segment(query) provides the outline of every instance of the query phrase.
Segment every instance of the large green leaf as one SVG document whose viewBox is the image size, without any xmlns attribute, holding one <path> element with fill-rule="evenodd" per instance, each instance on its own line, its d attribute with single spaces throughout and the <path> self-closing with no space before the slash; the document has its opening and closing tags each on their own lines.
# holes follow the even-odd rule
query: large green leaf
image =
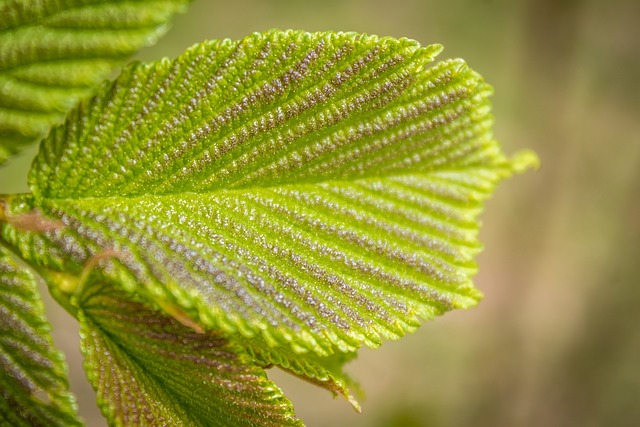
<svg viewBox="0 0 640 427">
<path fill-rule="evenodd" d="M 133 1 L 113 0 L 107 1 L 85 0 L 1 0 L 0 5 L 0 98 L 0 164 L 23 146 L 43 136 L 53 124 L 60 123 L 68 111 L 81 98 L 91 93 L 95 85 L 106 77 L 129 56 L 138 49 L 154 42 L 167 28 L 167 23 L 174 14 L 183 8 L 189 0 L 143 0 Z"/>
<path fill-rule="evenodd" d="M 297 426 L 302 424 L 294 416 L 290 403 L 259 367 L 255 366 L 250 358 L 242 354 L 242 349 L 212 332 L 205 334 L 197 333 L 169 317 L 131 300 L 129 296 L 112 285 L 94 284 L 83 292 L 78 302 L 83 351 L 86 357 L 85 366 L 89 379 L 97 391 L 99 405 L 112 426 L 157 426 L 161 425 L 180 426 Z"/>
<path fill-rule="evenodd" d="M 82 425 L 76 414 L 75 401 L 69 391 L 65 365 L 63 357 L 54 347 L 50 334 L 50 325 L 46 319 L 35 279 L 30 272 L 16 263 L 4 247 L 0 245 L 0 425 L 13 427 L 52 426 L 77 426 Z"/>
<path fill-rule="evenodd" d="M 447 60 L 427 68 L 440 46 L 420 47 L 415 41 L 350 34 L 271 31 L 236 41 L 213 41 L 194 46 L 177 59 L 127 67 L 114 84 L 70 114 L 64 126 L 54 129 L 44 142 L 29 176 L 33 196 L 24 196 L 13 205 L 36 207 L 35 215 L 61 225 L 37 234 L 77 266 L 102 255 L 105 274 L 172 313 L 175 306 L 204 327 L 249 337 L 258 336 L 272 347 L 288 343 L 296 354 L 312 351 L 320 355 L 353 351 L 363 344 L 378 346 L 384 338 L 397 338 L 419 326 L 421 318 L 430 318 L 451 309 L 474 306 L 482 295 L 471 283 L 476 267 L 473 257 L 479 251 L 477 214 L 498 181 L 532 162 L 529 154 L 509 161 L 491 134 L 490 87 L 460 60 Z M 29 238 L 8 225 L 3 233 L 29 257 Z"/>
</svg>

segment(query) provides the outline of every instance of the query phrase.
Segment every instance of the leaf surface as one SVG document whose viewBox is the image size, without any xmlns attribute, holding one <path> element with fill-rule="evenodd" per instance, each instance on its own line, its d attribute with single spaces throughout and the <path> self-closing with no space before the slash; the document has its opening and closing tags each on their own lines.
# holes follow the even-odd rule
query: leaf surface
<svg viewBox="0 0 640 427">
<path fill-rule="evenodd" d="M 62 354 L 55 349 L 50 333 L 50 325 L 45 317 L 44 308 L 40 299 L 35 279 L 29 271 L 15 262 L 4 247 L 0 245 L 0 425 L 16 427 L 47 426 L 83 426 L 76 413 L 75 398 L 70 394 L 66 371 L 66 367 Z"/>
<path fill-rule="evenodd" d="M 0 113 L 0 164 L 25 145 L 44 136 L 51 126 L 61 122 L 68 111 L 82 98 L 92 93 L 96 84 L 104 79 L 129 56 L 142 47 L 153 43 L 167 28 L 167 24 L 174 14 L 184 8 L 189 0 L 148 0 L 130 1 L 114 0 L 98 2 L 93 0 L 40 0 L 5 0 L 0 3 Z"/>
<path fill-rule="evenodd" d="M 530 155 L 509 161 L 493 138 L 488 85 L 460 60 L 446 60 L 429 67 L 440 46 L 420 47 L 415 41 L 340 33 L 270 32 L 235 41 L 213 41 L 194 46 L 177 59 L 128 66 L 114 84 L 70 114 L 65 124 L 53 130 L 44 143 L 29 176 L 36 209 L 65 227 L 44 233 L 80 265 L 104 252 L 113 254 L 102 264 L 109 277 L 163 307 L 175 305 L 204 327 L 261 339 L 273 348 L 287 343 L 295 353 L 313 352 L 324 357 L 338 351 L 353 352 L 364 343 L 372 347 L 418 328 L 422 318 L 430 318 L 451 309 L 474 306 L 482 295 L 470 280 L 477 269 L 473 257 L 479 251 L 477 214 L 499 180 L 531 163 Z"/>
<path fill-rule="evenodd" d="M 352 389 L 362 395 L 359 385 L 344 371 L 344 365 L 357 357 L 356 352 L 346 353 L 337 352 L 327 357 L 322 357 L 311 352 L 303 354 L 299 354 L 286 347 L 280 347 L 272 348 L 260 341 L 255 339 L 240 340 L 240 344 L 252 357 L 255 363 L 260 366 L 272 368 L 277 367 L 286 372 L 314 385 L 323 388 L 332 393 L 334 397 L 342 397 L 358 412 L 362 411 L 359 403 L 352 393 Z"/>
<path fill-rule="evenodd" d="M 83 351 L 85 355 L 85 370 L 98 395 L 98 402 L 110 425 L 125 426 L 155 426 L 160 425 L 183 426 L 298 426 L 303 425 L 295 417 L 290 403 L 267 377 L 262 369 L 254 365 L 249 357 L 242 354 L 242 349 L 215 333 L 200 334 L 182 325 L 172 318 L 130 299 L 129 295 L 111 285 L 94 284 L 84 291 L 78 302 Z"/>
</svg>

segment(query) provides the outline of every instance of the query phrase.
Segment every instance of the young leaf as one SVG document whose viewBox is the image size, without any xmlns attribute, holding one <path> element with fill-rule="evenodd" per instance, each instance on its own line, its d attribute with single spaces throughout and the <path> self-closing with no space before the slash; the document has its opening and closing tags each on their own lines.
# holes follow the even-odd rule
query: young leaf
<svg viewBox="0 0 640 427">
<path fill-rule="evenodd" d="M 351 393 L 349 387 L 355 387 L 357 391 L 361 391 L 359 387 L 343 370 L 345 364 L 356 358 L 357 353 L 343 353 L 339 352 L 327 357 L 318 356 L 314 353 L 298 354 L 286 347 L 271 348 L 262 341 L 254 339 L 246 339 L 239 342 L 252 357 L 255 363 L 264 367 L 277 367 L 305 381 L 330 391 L 335 396 L 339 396 L 345 399 L 357 412 L 361 412 L 360 404 Z"/>
<path fill-rule="evenodd" d="M 173 15 L 184 8 L 189 0 L 152 0 L 134 1 L 113 0 L 100 2 L 85 0 L 57 1 L 5 0 L 0 3 L 0 114 L 0 164 L 26 144 L 38 139 L 46 133 L 52 124 L 60 123 L 68 111 L 82 98 L 91 93 L 95 85 L 106 77 L 129 56 L 140 48 L 153 43 L 167 28 L 167 24 Z"/>
<path fill-rule="evenodd" d="M 290 403 L 266 376 L 261 368 L 254 365 L 249 357 L 241 353 L 242 349 L 213 332 L 200 334 L 182 325 L 170 317 L 131 300 L 130 296 L 111 285 L 95 284 L 87 288 L 78 302 L 83 351 L 86 357 L 85 366 L 89 378 L 97 392 L 99 404 L 110 425 L 127 426 L 155 426 L 160 425 L 183 426 L 298 426 L 303 425 L 295 417 Z"/>
<path fill-rule="evenodd" d="M 532 163 L 530 154 L 509 161 L 491 134 L 490 88 L 460 60 L 447 60 L 427 68 L 440 46 L 420 47 L 415 41 L 350 34 L 270 31 L 237 41 L 213 41 L 194 46 L 176 60 L 132 65 L 111 86 L 70 114 L 65 124 L 53 130 L 44 143 L 30 173 L 31 186 L 36 214 L 64 225 L 43 233 L 80 265 L 105 252 L 113 255 L 103 263 L 109 277 L 163 307 L 176 307 L 205 327 L 262 339 L 272 347 L 288 343 L 297 354 L 309 351 L 326 356 L 336 351 L 352 352 L 362 345 L 379 346 L 382 339 L 397 338 L 418 327 L 421 321 L 451 309 L 474 306 L 481 296 L 470 280 L 476 269 L 473 257 L 479 250 L 477 214 L 499 180 Z"/>
<path fill-rule="evenodd" d="M 68 384 L 63 356 L 54 347 L 50 334 L 50 326 L 45 317 L 43 306 L 38 293 L 36 281 L 31 273 L 17 264 L 4 247 L 0 245 L 0 425 L 16 427 L 47 426 L 78 426 L 83 425 L 76 413 L 75 401 L 68 389 Z"/>
</svg>

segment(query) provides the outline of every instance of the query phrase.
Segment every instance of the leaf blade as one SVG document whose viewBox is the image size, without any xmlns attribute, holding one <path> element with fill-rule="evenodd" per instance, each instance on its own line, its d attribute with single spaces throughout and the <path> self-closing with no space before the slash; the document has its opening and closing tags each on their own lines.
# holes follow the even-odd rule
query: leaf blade
<svg viewBox="0 0 640 427">
<path fill-rule="evenodd" d="M 70 392 L 63 355 L 55 349 L 50 333 L 51 327 L 46 319 L 43 306 L 39 297 L 35 279 L 30 272 L 16 263 L 4 246 L 0 246 L 0 391 L 0 423 L 15 426 L 79 426 L 83 425 L 77 414 L 75 400 Z"/>
<path fill-rule="evenodd" d="M 460 60 L 445 61 L 425 69 L 441 47 L 420 47 L 413 41 L 335 33 L 268 32 L 237 41 L 209 42 L 193 47 L 177 60 L 130 66 L 109 89 L 80 107 L 45 141 L 29 177 L 37 206 L 48 216 L 61 220 L 66 228 L 51 235 L 74 249 L 79 264 L 106 250 L 121 254 L 105 266 L 108 276 L 152 301 L 175 303 L 202 325 L 251 338 L 259 334 L 274 345 L 290 345 L 297 353 L 312 351 L 325 356 L 337 351 L 352 352 L 364 343 L 375 348 L 383 339 L 396 338 L 415 329 L 421 321 L 452 309 L 473 306 L 482 296 L 473 286 L 479 211 L 498 181 L 530 161 L 517 165 L 506 158 L 491 133 L 490 88 Z"/>
<path fill-rule="evenodd" d="M 216 333 L 199 334 L 183 326 L 173 319 L 132 300 L 126 294 L 107 284 L 92 284 L 79 299 L 82 342 L 87 374 L 97 393 L 100 406 L 111 425 L 172 425 L 287 426 L 302 425 L 295 418 L 290 404 L 275 385 L 268 380 L 260 368 L 252 365 L 247 357 L 240 354 L 241 350 Z"/>
<path fill-rule="evenodd" d="M 21 0 L 10 0 L 0 5 L 0 14 L 3 18 L 0 29 L 0 164 L 26 145 L 39 139 L 48 131 L 51 125 L 60 123 L 77 101 L 93 93 L 96 85 L 104 79 L 129 56 L 140 48 L 153 43 L 167 28 L 167 23 L 173 15 L 184 9 L 189 0 L 127 2 L 116 0 L 98 3 L 84 0 L 65 2 L 46 1 L 37 3 Z"/>
</svg>

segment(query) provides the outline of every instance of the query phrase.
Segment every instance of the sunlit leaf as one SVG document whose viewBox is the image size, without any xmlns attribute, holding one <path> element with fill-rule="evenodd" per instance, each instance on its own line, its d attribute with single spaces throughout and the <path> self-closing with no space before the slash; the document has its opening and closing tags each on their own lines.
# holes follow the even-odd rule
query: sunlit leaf
<svg viewBox="0 0 640 427">
<path fill-rule="evenodd" d="M 428 67 L 440 46 L 420 47 L 415 41 L 350 34 L 271 31 L 235 41 L 209 42 L 194 46 L 176 60 L 128 66 L 114 84 L 70 114 L 65 125 L 55 129 L 45 141 L 29 175 L 33 196 L 24 196 L 20 203 L 38 208 L 35 215 L 60 224 L 41 233 L 79 266 L 93 257 L 107 254 L 100 266 L 110 278 L 161 307 L 176 307 L 200 325 L 249 338 L 258 336 L 272 347 L 287 344 L 296 354 L 311 351 L 325 356 L 337 351 L 352 352 L 364 343 L 372 347 L 416 329 L 422 320 L 452 309 L 474 306 L 482 295 L 471 283 L 476 267 L 473 257 L 479 250 L 477 216 L 498 180 L 529 165 L 534 158 L 527 154 L 511 161 L 505 157 L 491 133 L 490 88 L 460 60 L 447 60 Z"/>
<path fill-rule="evenodd" d="M 68 389 L 68 381 L 66 375 L 66 367 L 62 354 L 55 349 L 50 334 L 50 326 L 45 317 L 44 310 L 33 275 L 14 261 L 4 247 L 0 245 L 0 425 L 16 427 L 47 426 L 78 426 L 82 425 L 76 414 L 75 401 Z"/>
<path fill-rule="evenodd" d="M 262 369 L 254 365 L 249 357 L 240 354 L 242 349 L 212 332 L 200 334 L 182 325 L 172 318 L 131 300 L 129 296 L 112 286 L 99 284 L 89 287 L 78 301 L 85 366 L 90 381 L 96 389 L 100 406 L 111 425 L 134 426 L 296 426 L 301 424 L 295 417 L 289 402 L 266 376 Z"/>
<path fill-rule="evenodd" d="M 60 123 L 70 108 L 94 90 L 95 85 L 105 78 L 128 57 L 140 48 L 153 43 L 167 28 L 167 24 L 173 15 L 184 7 L 189 0 L 146 0 L 134 1 L 112 0 L 99 2 L 87 0 L 54 1 L 50 0 L 2 0 L 0 7 L 0 164 L 23 146 L 45 135 L 52 124 Z"/>
</svg>

